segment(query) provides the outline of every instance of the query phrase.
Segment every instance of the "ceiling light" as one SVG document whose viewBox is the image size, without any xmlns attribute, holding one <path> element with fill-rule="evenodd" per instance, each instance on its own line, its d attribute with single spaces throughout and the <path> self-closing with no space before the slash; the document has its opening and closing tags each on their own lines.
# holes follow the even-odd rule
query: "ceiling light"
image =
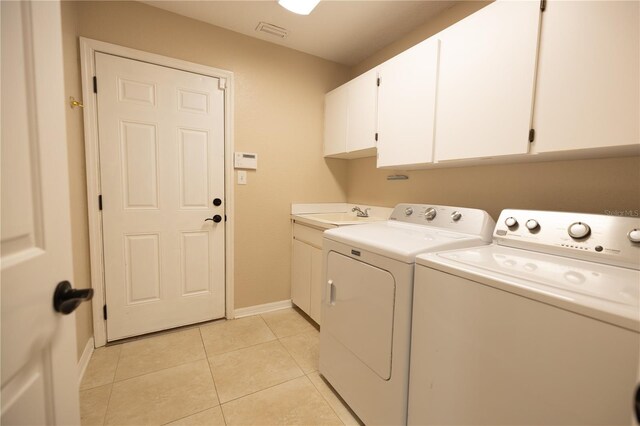
<svg viewBox="0 0 640 426">
<path fill-rule="evenodd" d="M 304 15 L 308 15 L 316 7 L 320 0 L 278 0 L 279 4 L 286 9 L 297 14 Z"/>
</svg>

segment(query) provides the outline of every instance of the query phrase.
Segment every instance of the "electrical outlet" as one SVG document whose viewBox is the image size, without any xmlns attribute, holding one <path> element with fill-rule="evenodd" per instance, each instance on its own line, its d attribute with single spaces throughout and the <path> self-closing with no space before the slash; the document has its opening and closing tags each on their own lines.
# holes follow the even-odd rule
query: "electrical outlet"
<svg viewBox="0 0 640 426">
<path fill-rule="evenodd" d="M 247 183 L 247 172 L 243 170 L 238 170 L 237 173 L 237 184 L 240 185 L 246 185 Z"/>
</svg>

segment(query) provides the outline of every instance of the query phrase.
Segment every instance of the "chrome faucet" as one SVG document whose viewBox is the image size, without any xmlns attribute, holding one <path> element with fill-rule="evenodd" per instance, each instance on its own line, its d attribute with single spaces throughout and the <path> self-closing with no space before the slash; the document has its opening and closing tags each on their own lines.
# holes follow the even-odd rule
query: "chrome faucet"
<svg viewBox="0 0 640 426">
<path fill-rule="evenodd" d="M 356 207 L 352 208 L 352 212 L 356 212 L 357 217 L 369 217 L 369 213 L 368 215 L 369 210 L 372 210 L 369 208 L 365 208 L 365 210 L 363 212 L 358 206 L 354 206 Z"/>
</svg>

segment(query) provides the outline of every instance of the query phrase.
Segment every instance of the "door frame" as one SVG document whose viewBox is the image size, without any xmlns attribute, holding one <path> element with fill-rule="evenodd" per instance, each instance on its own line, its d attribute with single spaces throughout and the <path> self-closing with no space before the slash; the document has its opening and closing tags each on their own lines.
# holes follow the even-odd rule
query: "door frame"
<svg viewBox="0 0 640 426">
<path fill-rule="evenodd" d="M 220 88 L 225 90 L 224 106 L 225 110 L 224 124 L 225 202 L 225 213 L 227 217 L 225 224 L 225 318 L 230 319 L 234 318 L 234 190 L 233 161 L 234 141 L 233 137 L 234 77 L 233 72 L 121 46 L 96 40 L 79 37 L 82 87 L 84 108 L 83 112 L 87 190 L 87 200 L 90 250 L 91 286 L 94 290 L 92 306 L 95 347 L 105 346 L 106 342 L 106 321 L 103 317 L 103 308 L 105 301 L 102 212 L 99 208 L 98 197 L 101 193 L 99 149 L 97 98 L 93 91 L 93 78 L 95 74 L 95 53 L 99 52 L 148 63 L 217 78 L 220 80 Z"/>
</svg>

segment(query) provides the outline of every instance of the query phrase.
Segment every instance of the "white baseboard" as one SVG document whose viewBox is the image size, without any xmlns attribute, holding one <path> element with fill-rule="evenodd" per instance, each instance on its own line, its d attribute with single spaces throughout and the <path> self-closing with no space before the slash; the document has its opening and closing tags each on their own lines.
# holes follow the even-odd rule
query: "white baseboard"
<svg viewBox="0 0 640 426">
<path fill-rule="evenodd" d="M 291 300 L 284 300 L 282 301 L 274 302 L 258 305 L 243 308 L 239 308 L 234 310 L 234 317 L 239 318 L 274 311 L 293 307 Z"/>
<path fill-rule="evenodd" d="M 79 373 L 78 375 L 79 381 L 79 385 L 82 381 L 83 377 L 92 355 L 94 350 L 94 339 L 92 336 L 87 342 L 84 349 L 81 357 L 78 363 L 78 369 Z"/>
</svg>

